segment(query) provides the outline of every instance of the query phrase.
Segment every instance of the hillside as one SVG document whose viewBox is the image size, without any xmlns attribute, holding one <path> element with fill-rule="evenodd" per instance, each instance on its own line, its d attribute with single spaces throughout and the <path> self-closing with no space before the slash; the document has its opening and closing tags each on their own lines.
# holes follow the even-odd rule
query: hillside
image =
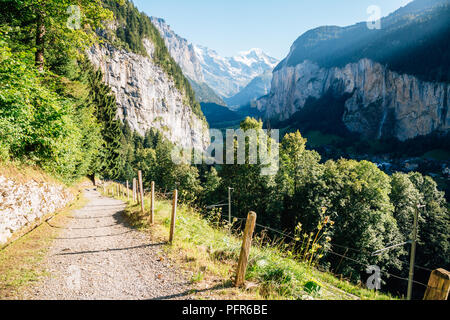
<svg viewBox="0 0 450 320">
<path fill-rule="evenodd" d="M 295 66 L 306 60 L 312 61 L 325 68 L 340 67 L 367 58 L 388 66 L 390 70 L 403 74 L 414 75 L 425 81 L 450 82 L 448 53 L 450 49 L 448 42 L 443 40 L 449 38 L 450 22 L 450 2 L 446 0 L 416 0 L 386 17 L 381 19 L 381 30 L 371 30 L 367 28 L 366 21 L 347 27 L 326 26 L 311 30 L 300 36 L 294 43 L 289 54 L 274 70 L 277 71 L 284 67 Z"/>
<path fill-rule="evenodd" d="M 366 140 L 393 140 L 404 141 L 433 134 L 446 135 L 450 126 L 448 73 L 449 75 L 448 55 L 450 48 L 444 39 L 448 38 L 450 6 L 448 1 L 428 1 L 416 0 L 381 20 L 382 29 L 369 30 L 365 22 L 346 27 L 325 26 L 308 31 L 297 39 L 292 46 L 289 55 L 274 69 L 271 92 L 257 101 L 257 107 L 273 125 L 280 121 L 286 123 L 299 123 L 298 119 L 307 126 L 321 125 L 316 120 L 327 108 L 322 108 L 311 117 L 306 114 L 314 114 L 314 105 L 324 105 L 329 102 L 335 107 L 326 114 L 333 114 L 334 119 L 326 120 L 333 122 L 335 127 L 360 136 Z M 306 126 L 299 126 L 295 129 L 307 130 Z"/>
</svg>

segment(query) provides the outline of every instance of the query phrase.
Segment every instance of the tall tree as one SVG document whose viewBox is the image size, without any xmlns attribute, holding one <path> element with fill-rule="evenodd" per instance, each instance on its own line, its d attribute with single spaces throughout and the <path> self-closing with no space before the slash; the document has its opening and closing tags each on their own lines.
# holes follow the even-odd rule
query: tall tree
<svg viewBox="0 0 450 320">
<path fill-rule="evenodd" d="M 103 26 L 103 22 L 112 20 L 113 16 L 112 12 L 104 8 L 101 0 L 60 0 L 56 1 L 50 0 L 3 0 L 0 6 L 3 13 L 3 9 L 19 13 L 18 15 L 7 14 L 0 19 L 0 22 L 7 23 L 12 26 L 20 26 L 24 35 L 28 34 L 27 39 L 29 40 L 29 34 L 34 35 L 34 41 L 28 41 L 28 45 L 35 50 L 35 63 L 37 68 L 43 72 L 45 65 L 45 59 L 47 55 L 53 55 L 82 54 L 87 47 L 93 44 L 96 37 L 95 30 Z"/>
<path fill-rule="evenodd" d="M 117 108 L 116 99 L 109 86 L 104 84 L 102 72 L 98 70 L 91 72 L 90 79 L 90 103 L 95 107 L 95 114 L 102 126 L 101 132 L 104 140 L 104 146 L 100 156 L 92 171 L 99 173 L 108 178 L 114 179 L 118 178 L 124 163 L 124 158 L 122 152 L 122 146 L 124 142 L 123 134 L 121 128 L 121 122 L 117 117 Z"/>
</svg>

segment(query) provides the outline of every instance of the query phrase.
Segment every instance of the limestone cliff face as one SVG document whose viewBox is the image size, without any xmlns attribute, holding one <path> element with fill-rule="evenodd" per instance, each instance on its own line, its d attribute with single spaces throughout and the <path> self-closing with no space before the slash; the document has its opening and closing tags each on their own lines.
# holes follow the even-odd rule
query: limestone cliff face
<svg viewBox="0 0 450 320">
<path fill-rule="evenodd" d="M 450 102 L 450 86 L 445 83 L 424 82 L 413 76 L 390 71 L 385 66 L 364 58 L 356 63 L 351 63 L 342 68 L 322 68 L 312 62 L 307 60 L 295 66 L 286 66 L 274 72 L 271 91 L 269 95 L 257 101 L 256 105 L 259 110 L 264 111 L 268 118 L 280 120 L 285 120 L 304 107 L 309 97 L 318 99 L 330 92 L 335 96 L 347 97 L 342 121 L 350 131 L 360 133 L 366 137 L 375 139 L 393 137 L 402 141 L 437 131 L 448 131 L 450 127 L 450 115 L 448 107 Z"/>
<path fill-rule="evenodd" d="M 167 139 L 179 146 L 204 150 L 209 143 L 209 136 L 206 122 L 193 113 L 184 96 L 176 87 L 172 79 L 157 65 L 153 61 L 154 45 L 148 40 L 144 40 L 144 44 L 150 57 L 143 56 L 118 49 L 107 43 L 92 47 L 88 53 L 90 60 L 103 71 L 106 83 L 110 86 L 116 96 L 118 105 L 118 117 L 128 122 L 133 129 L 142 135 L 150 128 L 158 129 Z"/>
<path fill-rule="evenodd" d="M 198 83 L 202 83 L 205 82 L 203 75 L 203 71 L 199 60 L 195 52 L 194 46 L 185 39 L 175 34 L 162 18 L 151 17 L 151 21 L 161 34 L 162 38 L 165 40 L 166 46 L 169 50 L 171 55 L 182 69 L 185 76 Z"/>
</svg>

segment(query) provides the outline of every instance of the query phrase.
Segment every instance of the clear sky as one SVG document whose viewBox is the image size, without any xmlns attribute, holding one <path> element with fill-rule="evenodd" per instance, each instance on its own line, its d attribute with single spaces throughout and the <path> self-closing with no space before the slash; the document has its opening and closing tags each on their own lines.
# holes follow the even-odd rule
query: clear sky
<svg viewBox="0 0 450 320">
<path fill-rule="evenodd" d="M 260 48 L 268 54 L 280 60 L 286 56 L 293 42 L 303 33 L 309 29 L 324 25 L 333 25 L 344 26 L 367 20 L 369 16 L 366 9 L 373 4 L 380 7 L 382 15 L 384 17 L 412 0 L 134 0 L 135 5 L 150 16 L 163 17 L 176 33 L 185 38 L 192 43 L 205 46 L 216 51 L 223 56 L 232 56 L 252 48 Z"/>
</svg>

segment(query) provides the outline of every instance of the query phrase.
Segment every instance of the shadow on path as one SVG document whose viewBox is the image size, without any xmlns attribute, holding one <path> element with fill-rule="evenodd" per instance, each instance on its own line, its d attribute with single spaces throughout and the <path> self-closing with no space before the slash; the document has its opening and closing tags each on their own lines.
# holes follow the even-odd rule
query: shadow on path
<svg viewBox="0 0 450 320">
<path fill-rule="evenodd" d="M 177 298 L 186 297 L 196 293 L 197 293 L 220 290 L 230 288 L 232 287 L 232 283 L 229 281 L 226 282 L 209 288 L 201 289 L 196 289 L 188 290 L 178 294 L 157 297 L 149 300 L 167 300 Z"/>
<path fill-rule="evenodd" d="M 120 251 L 136 249 L 146 248 L 164 245 L 168 243 L 166 242 L 162 242 L 164 243 L 155 243 L 142 245 L 138 246 L 121 248 L 114 248 L 101 250 L 83 251 L 77 252 L 59 253 L 55 255 L 57 256 L 78 255 L 83 254 L 91 254 L 103 252 L 109 252 Z"/>
</svg>

